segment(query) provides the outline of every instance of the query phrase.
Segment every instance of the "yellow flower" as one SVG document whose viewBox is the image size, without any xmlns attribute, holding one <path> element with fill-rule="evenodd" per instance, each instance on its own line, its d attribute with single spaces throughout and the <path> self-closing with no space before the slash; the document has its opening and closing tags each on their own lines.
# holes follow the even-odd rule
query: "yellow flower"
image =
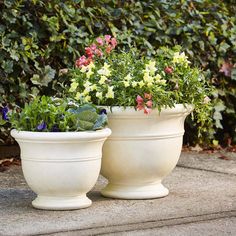
<svg viewBox="0 0 236 236">
<path fill-rule="evenodd" d="M 153 77 L 148 74 L 150 73 L 145 72 L 143 78 L 145 82 L 149 83 L 153 83 L 154 79 Z"/>
<path fill-rule="evenodd" d="M 131 74 L 130 76 L 130 72 L 124 79 L 124 80 L 129 81 L 132 79 Z"/>
<path fill-rule="evenodd" d="M 129 85 L 129 81 L 123 81 L 125 87 L 129 87 L 130 83 Z"/>
<path fill-rule="evenodd" d="M 153 78 L 157 81 L 160 81 L 161 79 L 161 75 L 159 74 L 155 74 L 157 75 Z"/>
<path fill-rule="evenodd" d="M 109 65 L 105 62 L 103 66 L 99 71 L 98 69 L 98 74 L 103 75 L 107 77 L 111 75 L 111 71 L 109 69 L 110 65 Z"/>
<path fill-rule="evenodd" d="M 102 85 L 103 84 L 104 84 L 107 79 L 107 77 L 103 75 L 102 75 L 98 83 Z"/>
<path fill-rule="evenodd" d="M 138 83 L 135 81 L 132 82 L 132 87 L 136 87 Z"/>
<path fill-rule="evenodd" d="M 109 87 L 108 88 L 108 92 L 107 90 L 106 98 L 114 98 L 114 95 L 113 86 Z"/>
<path fill-rule="evenodd" d="M 84 84 L 84 87 L 90 87 L 92 83 L 91 82 L 87 80 Z"/>
<path fill-rule="evenodd" d="M 140 87 L 141 88 L 146 84 L 142 81 L 138 82 L 138 83 Z"/>
<path fill-rule="evenodd" d="M 87 71 L 87 67 L 83 65 L 82 64 L 82 68 L 79 70 L 83 73 L 85 73 Z"/>
<path fill-rule="evenodd" d="M 77 89 L 78 85 L 78 83 L 76 82 L 72 82 L 70 87 L 69 92 L 73 92 Z"/>
<path fill-rule="evenodd" d="M 89 62 L 91 63 L 86 67 L 90 70 L 93 70 L 91 69 L 95 68 L 95 66 L 93 62 Z"/>
<path fill-rule="evenodd" d="M 91 96 L 85 96 L 83 100 L 85 102 L 90 102 L 91 100 Z"/>
<path fill-rule="evenodd" d="M 90 69 L 86 74 L 86 78 L 88 78 L 88 80 L 91 76 L 92 75 L 95 73 Z"/>
<path fill-rule="evenodd" d="M 100 99 L 101 101 L 103 97 L 103 96 L 102 92 L 96 92 L 96 97 Z"/>
<path fill-rule="evenodd" d="M 91 91 L 97 90 L 97 85 L 95 84 L 91 86 Z"/>
<path fill-rule="evenodd" d="M 150 71 L 148 72 L 152 75 L 154 75 L 157 69 L 156 66 L 156 62 L 154 61 L 149 61 L 148 65 L 147 63 L 146 66 L 146 71 Z"/>
<path fill-rule="evenodd" d="M 175 53 L 174 54 L 173 59 L 173 63 L 175 63 L 182 64 L 187 66 L 190 62 L 189 60 L 188 62 L 188 58 L 183 51 L 182 53 L 177 52 Z"/>
<path fill-rule="evenodd" d="M 75 98 L 76 100 L 80 100 L 81 96 L 81 93 L 79 92 L 77 92 Z"/>
</svg>

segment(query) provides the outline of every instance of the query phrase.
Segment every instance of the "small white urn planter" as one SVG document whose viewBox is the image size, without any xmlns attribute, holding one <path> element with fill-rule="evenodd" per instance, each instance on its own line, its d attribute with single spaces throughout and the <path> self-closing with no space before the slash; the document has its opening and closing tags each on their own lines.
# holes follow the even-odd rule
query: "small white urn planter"
<svg viewBox="0 0 236 236">
<path fill-rule="evenodd" d="M 11 134 L 19 144 L 21 151 L 22 167 L 24 176 L 29 186 L 38 196 L 32 203 L 35 208 L 55 210 L 64 210 L 85 208 L 90 206 L 92 202 L 85 194 L 90 191 L 95 184 L 99 175 L 101 165 L 102 149 L 103 144 L 106 139 L 111 133 L 110 129 L 106 128 L 98 131 L 76 132 L 60 132 L 56 133 L 44 132 L 33 132 L 12 130 Z"/>
<path fill-rule="evenodd" d="M 108 179 L 109 183 L 101 192 L 103 196 L 115 198 L 128 199 L 146 199 L 163 197 L 169 194 L 169 190 L 161 184 L 163 179 L 173 170 L 177 163 L 181 152 L 184 129 L 184 121 L 187 115 L 193 110 L 193 106 L 185 106 L 178 104 L 173 108 L 163 109 L 160 114 L 157 109 L 152 111 L 150 115 L 146 115 L 141 111 L 137 111 L 133 108 L 129 107 L 125 109 L 121 107 L 112 107 L 112 112 L 108 112 L 108 124 L 112 131 L 112 135 L 107 140 L 104 145 L 103 152 L 102 167 L 101 172 L 104 177 Z"/>
</svg>

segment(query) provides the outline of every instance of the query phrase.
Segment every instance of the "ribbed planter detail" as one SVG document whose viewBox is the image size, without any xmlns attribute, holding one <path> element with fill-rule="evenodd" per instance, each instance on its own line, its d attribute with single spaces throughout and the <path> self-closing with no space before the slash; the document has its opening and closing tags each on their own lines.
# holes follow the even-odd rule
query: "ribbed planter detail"
<svg viewBox="0 0 236 236">
<path fill-rule="evenodd" d="M 111 132 L 109 128 L 98 131 L 82 132 L 60 132 L 56 133 L 36 132 L 31 132 L 12 130 L 11 134 L 20 145 L 23 173 L 27 183 L 32 190 L 37 194 L 37 198 L 31 203 L 35 208 L 55 210 L 64 210 L 84 208 L 90 206 L 92 202 L 85 194 L 90 191 L 95 184 L 99 174 L 101 165 L 102 149 L 103 143 Z"/>
<path fill-rule="evenodd" d="M 193 106 L 185 106 L 178 104 L 173 108 L 163 109 L 160 114 L 158 110 L 153 110 L 150 115 L 146 115 L 141 111 L 137 111 L 133 108 L 129 107 L 125 109 L 121 107 L 112 107 L 112 112 L 108 113 L 109 127 L 112 131 L 112 134 L 104 144 L 102 166 L 101 172 L 104 177 L 108 179 L 109 183 L 102 191 L 102 195 L 108 197 L 126 199 L 145 199 L 163 197 L 169 194 L 169 190 L 162 185 L 162 179 L 173 170 L 177 163 L 181 152 L 184 129 L 184 121 L 187 115 L 193 110 Z"/>
</svg>

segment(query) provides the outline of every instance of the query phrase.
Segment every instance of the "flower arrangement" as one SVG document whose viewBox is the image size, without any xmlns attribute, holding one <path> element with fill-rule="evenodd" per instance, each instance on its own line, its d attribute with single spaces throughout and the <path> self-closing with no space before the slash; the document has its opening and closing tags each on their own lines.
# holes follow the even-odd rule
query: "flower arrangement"
<svg viewBox="0 0 236 236">
<path fill-rule="evenodd" d="M 25 106 L 22 110 L 18 109 L 14 111 L 9 111 L 5 108 L 3 115 L 12 125 L 12 127 L 18 130 L 38 132 L 64 132 L 77 131 L 96 130 L 104 128 L 107 123 L 106 110 L 97 108 L 91 104 L 85 104 L 81 105 L 76 101 L 72 99 L 52 98 L 53 97 L 41 96 L 43 97 L 38 97 Z"/>
<path fill-rule="evenodd" d="M 160 110 L 166 107 L 172 107 L 176 104 L 190 104 L 194 105 L 198 121 L 202 124 L 209 121 L 210 106 L 208 97 L 210 89 L 206 84 L 205 78 L 199 69 L 195 67 L 191 67 L 191 64 L 184 52 L 181 52 L 181 48 L 177 46 L 171 49 L 164 47 L 159 48 L 154 57 L 141 56 L 139 52 L 135 49 L 131 49 L 127 51 L 118 52 L 114 50 L 117 44 L 116 40 L 110 36 L 106 35 L 105 37 L 100 37 L 89 47 L 85 49 L 85 54 L 76 61 L 75 67 L 70 72 L 71 84 L 69 90 L 70 96 L 73 96 L 76 100 L 84 102 L 90 102 L 97 105 L 116 106 L 132 106 L 139 110 L 143 110 L 146 115 L 150 113 L 152 109 L 157 108 Z"/>
</svg>

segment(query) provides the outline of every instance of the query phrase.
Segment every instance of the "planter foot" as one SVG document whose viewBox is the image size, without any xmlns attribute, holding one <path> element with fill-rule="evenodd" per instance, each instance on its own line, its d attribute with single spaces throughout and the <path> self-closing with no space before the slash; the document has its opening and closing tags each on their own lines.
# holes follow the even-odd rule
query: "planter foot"
<svg viewBox="0 0 236 236">
<path fill-rule="evenodd" d="M 148 185 L 141 185 L 133 186 L 121 185 L 111 184 L 109 183 L 101 192 L 102 195 L 106 197 L 124 199 L 148 199 L 159 198 L 167 196 L 169 194 L 169 190 L 160 183 L 156 184 Z"/>
<path fill-rule="evenodd" d="M 89 207 L 92 203 L 92 201 L 85 195 L 81 196 L 73 197 L 59 197 L 39 196 L 33 201 L 32 202 L 33 207 L 40 209 L 51 210 L 73 210 L 78 209 L 85 208 Z"/>
</svg>

